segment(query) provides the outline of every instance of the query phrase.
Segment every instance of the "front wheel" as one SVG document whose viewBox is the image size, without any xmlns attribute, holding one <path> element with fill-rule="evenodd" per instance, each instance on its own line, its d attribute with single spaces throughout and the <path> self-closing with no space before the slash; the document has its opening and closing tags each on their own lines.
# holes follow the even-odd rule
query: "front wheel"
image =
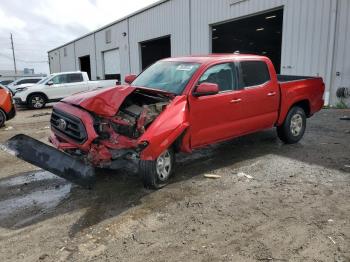
<svg viewBox="0 0 350 262">
<path fill-rule="evenodd" d="M 32 109 L 40 109 L 44 108 L 46 103 L 46 99 L 43 95 L 39 94 L 33 94 L 35 95 L 31 95 L 28 100 L 28 106 Z"/>
<path fill-rule="evenodd" d="M 152 161 L 140 160 L 139 167 L 139 172 L 142 177 L 143 183 L 146 188 L 153 189 L 159 189 L 167 185 L 170 178 L 174 171 L 175 161 L 175 155 L 173 149 L 168 149 L 160 155 L 156 160 Z"/>
<path fill-rule="evenodd" d="M 277 133 L 279 137 L 284 143 L 289 144 L 293 144 L 299 142 L 302 138 L 305 132 L 306 126 L 306 116 L 305 111 L 300 107 L 296 106 L 292 108 L 291 108 L 287 115 L 285 120 L 283 124 L 282 125 L 277 127 Z"/>
</svg>

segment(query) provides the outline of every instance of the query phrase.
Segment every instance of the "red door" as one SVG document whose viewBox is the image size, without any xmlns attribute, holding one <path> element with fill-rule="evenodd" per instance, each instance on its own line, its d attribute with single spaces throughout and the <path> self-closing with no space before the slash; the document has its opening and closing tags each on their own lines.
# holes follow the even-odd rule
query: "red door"
<svg viewBox="0 0 350 262">
<path fill-rule="evenodd" d="M 278 118 L 280 95 L 277 81 L 271 77 L 267 64 L 263 61 L 240 61 L 240 74 L 241 86 L 243 87 L 242 102 L 242 116 L 244 119 L 244 132 L 245 134 L 273 127 Z"/>
<path fill-rule="evenodd" d="M 235 110 L 236 103 L 233 101 L 234 97 L 234 89 L 236 89 L 238 85 L 236 70 L 234 62 L 229 62 L 215 65 L 206 70 L 200 78 L 198 84 L 205 82 L 218 84 L 220 90 L 220 94 L 199 97 L 189 96 L 190 119 L 191 145 L 193 148 L 219 141 L 232 136 L 232 130 L 231 126 L 232 122 L 232 111 Z"/>
<path fill-rule="evenodd" d="M 208 69 L 202 76 L 198 83 L 204 82 L 217 83 L 221 91 L 219 94 L 215 95 L 199 97 L 189 96 L 191 132 L 191 146 L 194 148 L 247 134 L 268 128 L 273 127 L 277 120 L 279 107 L 279 92 L 277 80 L 270 77 L 269 69 L 264 61 L 247 61 L 247 63 L 242 62 L 237 71 L 234 63 L 216 65 Z M 230 81 L 229 73 L 227 65 L 231 65 L 233 81 Z"/>
</svg>

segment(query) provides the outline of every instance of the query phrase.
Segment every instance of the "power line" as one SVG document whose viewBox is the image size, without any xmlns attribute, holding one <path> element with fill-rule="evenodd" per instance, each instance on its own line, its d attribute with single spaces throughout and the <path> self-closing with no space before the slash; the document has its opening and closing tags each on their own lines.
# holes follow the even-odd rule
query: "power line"
<svg viewBox="0 0 350 262">
<path fill-rule="evenodd" d="M 12 50 L 12 58 L 10 55 L 6 54 L 0 53 L 0 57 L 1 56 L 10 60 L 13 60 L 14 68 L 15 73 L 17 74 L 17 72 L 16 59 L 14 46 L 12 33 L 10 33 L 10 36 L 11 48 L 5 48 L 3 49 L 8 49 Z M 29 60 L 17 59 L 17 61 L 24 63 L 33 63 L 31 64 L 40 63 L 48 63 L 48 60 Z M 30 51 L 36 51 L 35 49 L 31 49 L 33 50 L 27 50 Z"/>
<path fill-rule="evenodd" d="M 48 43 L 57 44 L 58 42 L 59 41 L 45 40 L 44 39 L 40 41 L 37 42 Z M 16 36 L 16 39 L 24 41 L 28 42 L 26 41 L 30 40 L 28 38 L 24 38 Z M 5 41 L 9 39 L 6 37 L 0 36 L 0 40 L 1 40 Z"/>
<path fill-rule="evenodd" d="M 43 51 L 43 50 L 42 48 L 38 49 L 32 48 L 34 49 L 28 48 L 18 48 L 16 43 L 16 51 L 21 51 L 25 52 L 26 51 L 34 51 L 46 53 L 48 51 Z M 12 48 L 2 48 L 0 49 L 7 50 L 12 50 Z"/>
<path fill-rule="evenodd" d="M 24 63 L 48 63 L 48 61 L 46 60 L 27 60 L 17 59 L 17 61 Z M 8 59 L 8 60 L 12 60 L 13 58 L 11 56 L 4 54 L 0 53 L 0 57 L 1 56 Z"/>
<path fill-rule="evenodd" d="M 12 57 L 9 56 L 5 54 L 0 53 L 0 56 L 4 57 L 8 59 L 12 60 Z"/>
</svg>

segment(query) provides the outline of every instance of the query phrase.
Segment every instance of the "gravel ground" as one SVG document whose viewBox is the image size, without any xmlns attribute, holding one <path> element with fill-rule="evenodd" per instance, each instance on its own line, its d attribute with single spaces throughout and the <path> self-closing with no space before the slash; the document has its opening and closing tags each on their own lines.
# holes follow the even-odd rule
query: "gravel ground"
<svg viewBox="0 0 350 262">
<path fill-rule="evenodd" d="M 119 171 L 100 170 L 97 186 L 92 190 L 84 190 L 48 173 L 12 157 L 0 151 L 0 261 L 338 261 L 350 261 L 350 122 L 338 120 L 342 115 L 350 115 L 350 110 L 324 110 L 310 119 L 304 139 L 297 145 L 283 145 L 277 138 L 274 130 L 269 130 L 197 151 L 191 155 L 179 155 L 176 175 L 169 186 L 159 191 L 144 190 L 134 168 L 128 167 Z M 0 131 L 0 143 L 18 133 L 24 133 L 46 142 L 49 132 L 49 109 L 35 111 L 23 110 Z M 209 179 L 204 175 L 218 175 L 218 179 Z"/>
</svg>

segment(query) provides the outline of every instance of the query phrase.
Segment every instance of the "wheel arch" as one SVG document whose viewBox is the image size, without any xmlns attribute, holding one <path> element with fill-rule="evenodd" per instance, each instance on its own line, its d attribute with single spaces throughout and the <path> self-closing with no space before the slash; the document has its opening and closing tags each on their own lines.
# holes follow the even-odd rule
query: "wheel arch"
<svg viewBox="0 0 350 262">
<path fill-rule="evenodd" d="M 182 149 L 181 151 L 183 144 L 182 146 L 184 138 L 188 129 L 188 127 L 186 128 L 181 132 L 183 133 L 180 133 L 171 146 L 172 147 L 173 147 L 175 153 L 178 153 L 182 151 Z"/>
<path fill-rule="evenodd" d="M 34 95 L 40 95 L 44 96 L 44 97 L 46 101 L 44 102 L 48 102 L 49 100 L 46 94 L 42 92 L 33 92 L 29 94 L 28 93 L 26 100 L 27 105 L 29 102 L 30 97 L 32 97 Z"/>
<path fill-rule="evenodd" d="M 139 143 L 146 141 L 148 142 L 148 146 L 141 152 L 140 157 L 143 160 L 155 160 L 162 153 L 174 143 L 183 133 L 189 126 L 188 118 L 187 101 L 186 96 L 180 96 L 175 98 L 159 116 L 155 120 L 146 131 L 139 139 Z"/>
<path fill-rule="evenodd" d="M 140 157 L 143 160 L 154 160 L 165 150 L 170 147 L 174 147 L 174 151 L 177 152 L 177 150 L 181 148 L 180 147 L 183 136 L 186 132 L 185 132 L 189 126 L 188 123 L 184 123 L 177 127 L 176 129 L 169 133 L 165 132 L 158 136 L 154 137 L 154 139 L 147 139 L 145 140 L 149 142 L 149 145 L 141 152 Z"/>
<path fill-rule="evenodd" d="M 307 117 L 308 117 L 312 116 L 310 115 L 311 109 L 310 101 L 307 99 L 303 99 L 305 100 L 302 100 L 293 104 L 290 108 L 289 107 L 288 113 L 290 109 L 296 106 L 297 106 L 301 107 L 304 111 Z"/>
<path fill-rule="evenodd" d="M 301 107 L 304 111 L 306 115 L 307 119 L 308 118 L 312 116 L 311 111 L 311 104 L 308 98 L 301 98 L 299 99 L 298 99 L 289 105 L 282 105 L 276 127 L 277 126 L 279 126 L 283 124 L 289 112 L 293 107 L 297 106 Z"/>
</svg>

